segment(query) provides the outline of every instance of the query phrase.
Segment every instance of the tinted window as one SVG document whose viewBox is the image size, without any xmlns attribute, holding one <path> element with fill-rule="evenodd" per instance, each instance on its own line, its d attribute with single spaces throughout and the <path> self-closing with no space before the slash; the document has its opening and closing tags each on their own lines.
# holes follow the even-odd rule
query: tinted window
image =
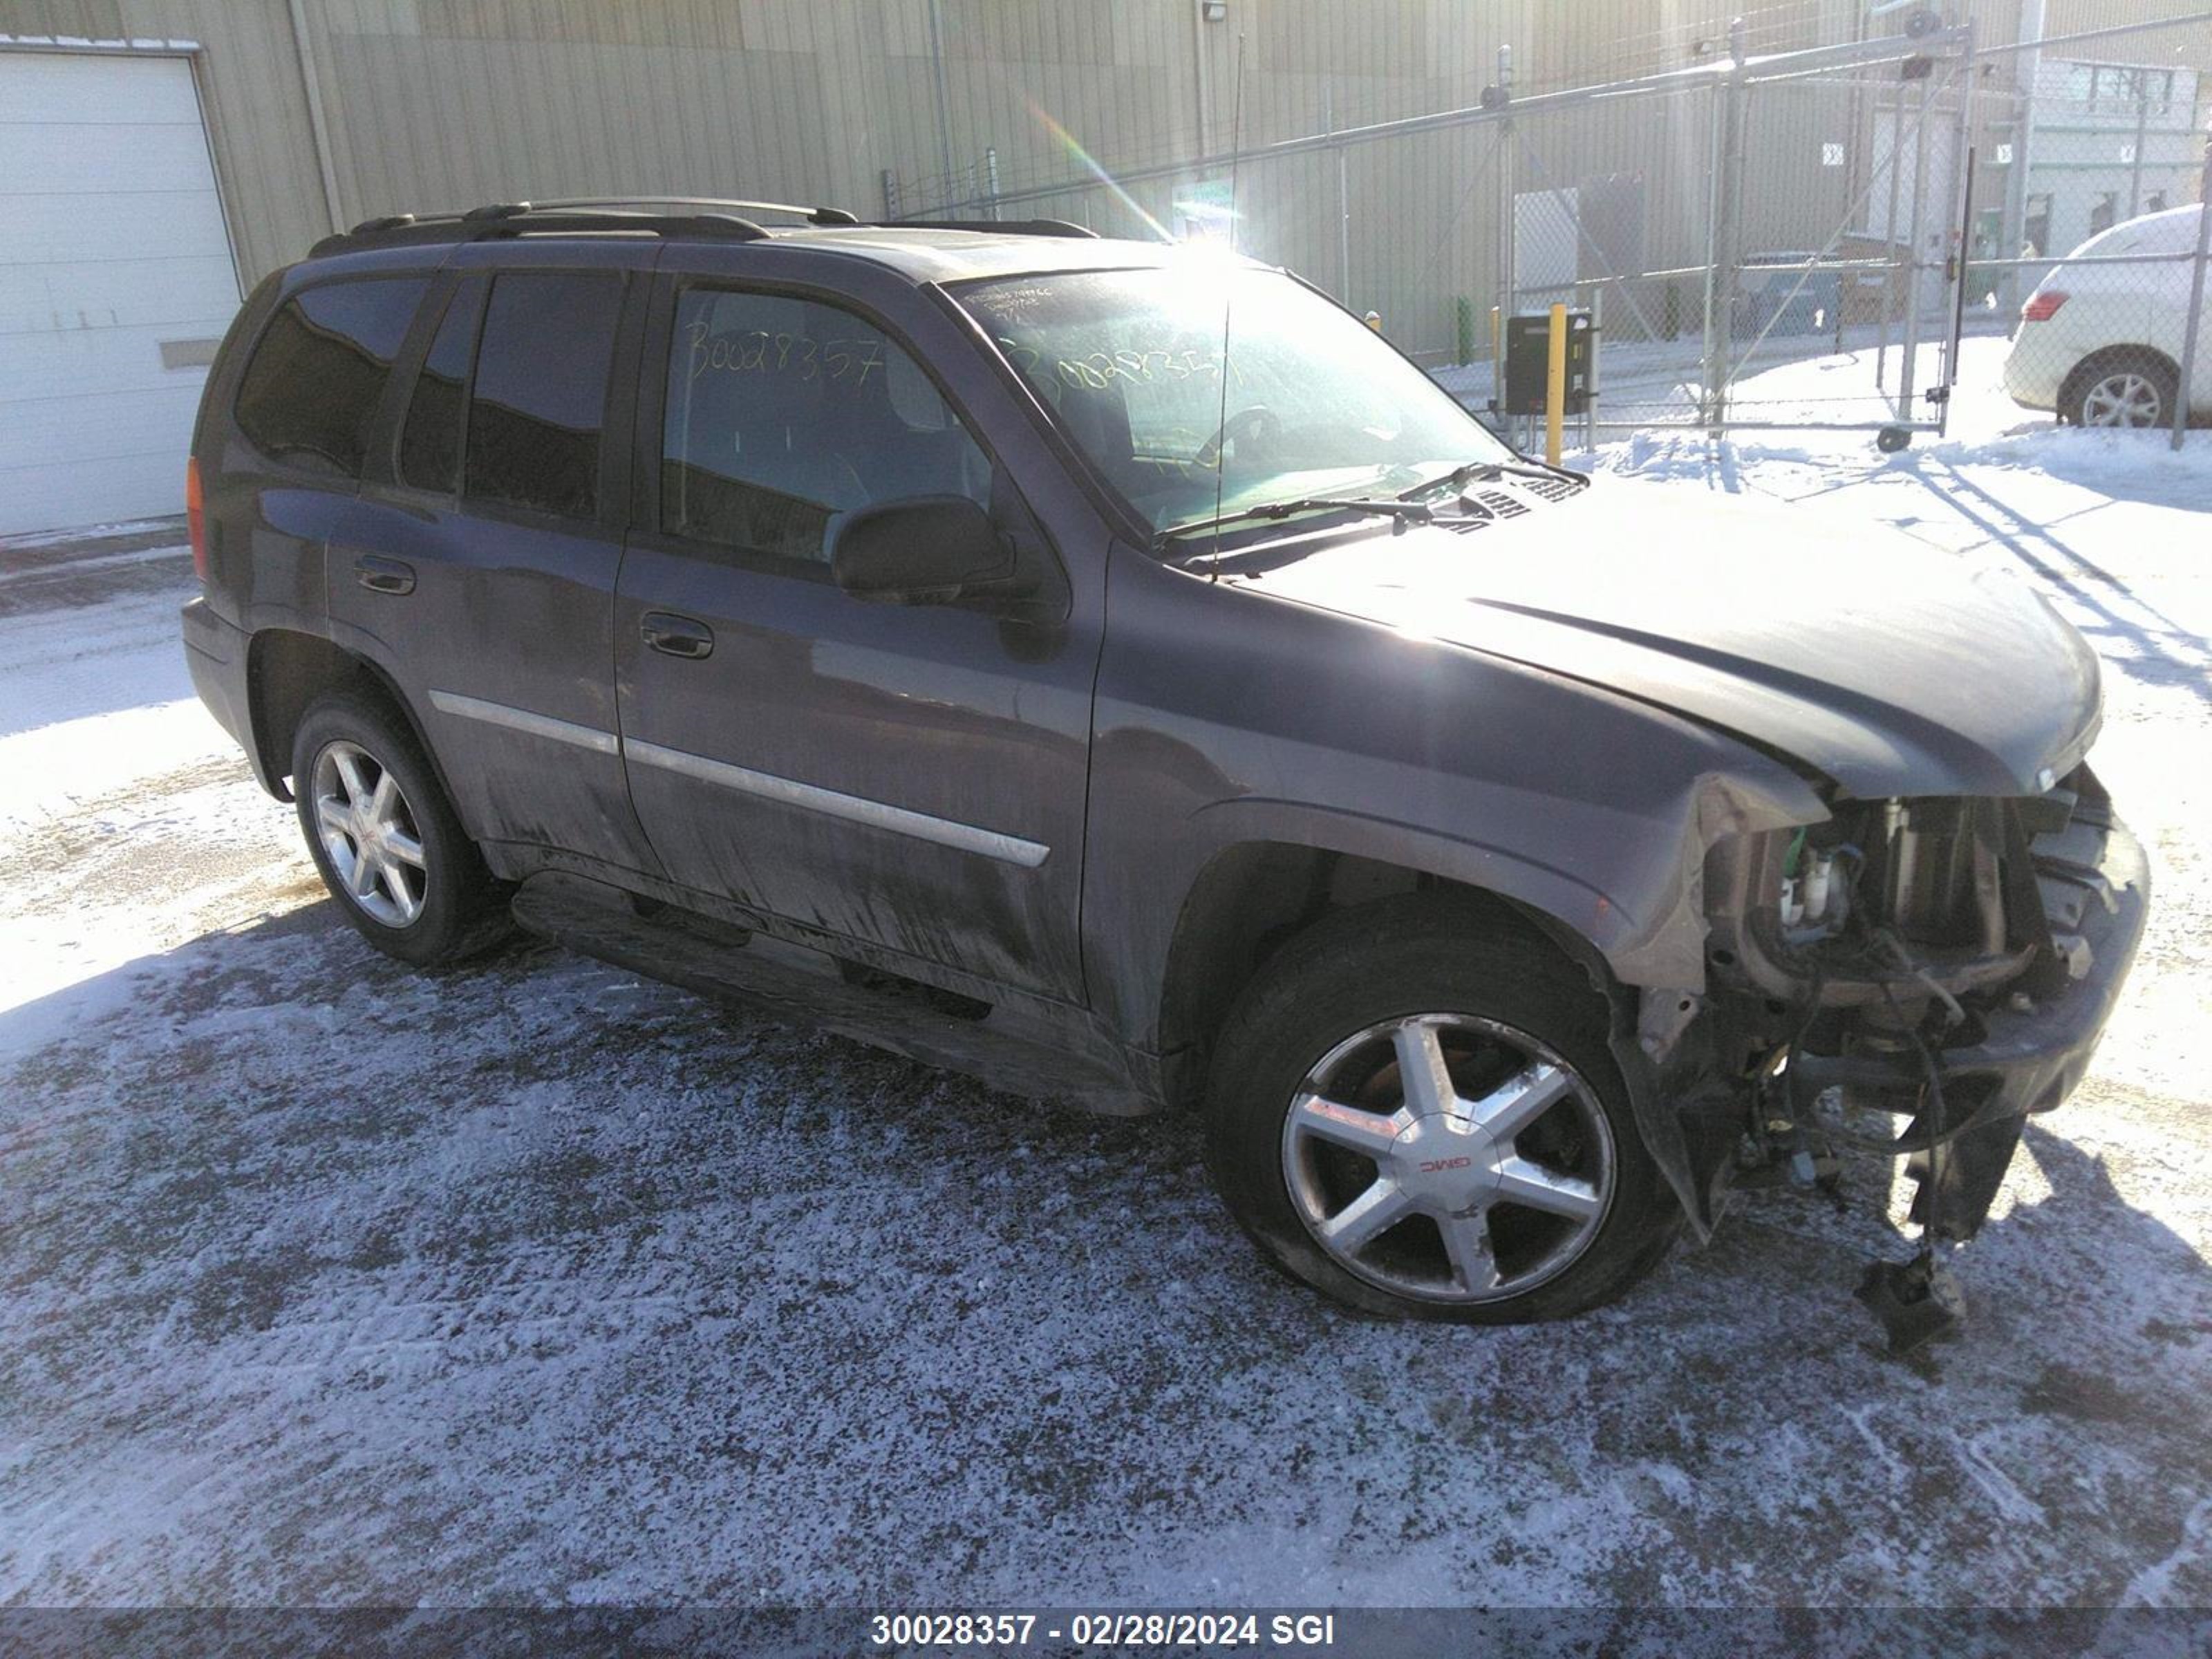
<svg viewBox="0 0 2212 1659">
<path fill-rule="evenodd" d="M 243 377 L 235 410 L 240 428 L 255 447 L 273 459 L 348 477 L 360 475 L 369 428 L 392 363 L 428 283 L 422 277 L 341 282 L 307 290 L 289 300 L 271 319 Z"/>
<path fill-rule="evenodd" d="M 622 288 L 622 276 L 613 272 L 525 271 L 501 274 L 494 280 L 483 325 L 467 422 L 465 489 L 468 498 L 588 519 L 597 513 L 601 424 Z"/>
<path fill-rule="evenodd" d="M 988 506 L 990 463 L 912 358 L 878 329 L 848 312 L 792 297 L 691 289 L 680 296 L 672 349 L 664 436 L 661 526 L 667 531 L 796 560 L 826 561 L 828 538 L 839 515 L 855 507 L 920 495 L 962 495 Z"/>
<path fill-rule="evenodd" d="M 404 482 L 417 487 L 450 494 L 458 489 L 462 438 L 463 404 L 483 295 L 482 279 L 471 279 L 457 288 L 451 298 L 411 395 L 401 440 L 400 473 Z"/>
</svg>

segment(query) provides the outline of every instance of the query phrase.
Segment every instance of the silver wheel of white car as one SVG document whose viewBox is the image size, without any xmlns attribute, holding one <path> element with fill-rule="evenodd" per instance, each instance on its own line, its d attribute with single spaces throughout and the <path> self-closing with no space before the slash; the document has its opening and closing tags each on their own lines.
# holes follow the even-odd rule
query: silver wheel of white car
<svg viewBox="0 0 2212 1659">
<path fill-rule="evenodd" d="M 338 740 L 326 744 L 316 757 L 312 788 L 316 827 L 342 894 L 372 918 L 391 927 L 408 927 L 421 915 L 429 883 L 428 858 L 413 810 L 392 770 L 356 744 Z"/>
<path fill-rule="evenodd" d="M 2142 360 L 2148 354 L 2112 355 L 2079 372 L 2069 410 L 2084 427 L 2146 428 L 2164 426 L 2170 418 L 2175 392 L 2171 374 L 2156 362 Z"/>
<path fill-rule="evenodd" d="M 1425 1300 L 1475 1303 L 1518 1297 L 1570 1267 L 1594 1241 L 1613 1195 L 1617 1164 L 1611 1130 L 1590 1087 L 1565 1061 L 1527 1035 L 1496 1022 L 1461 1014 L 1428 1013 L 1374 1024 L 1331 1048 L 1299 1086 L 1284 1121 L 1282 1152 L 1285 1180 L 1297 1212 L 1316 1243 L 1340 1267 L 1382 1290 Z"/>
</svg>

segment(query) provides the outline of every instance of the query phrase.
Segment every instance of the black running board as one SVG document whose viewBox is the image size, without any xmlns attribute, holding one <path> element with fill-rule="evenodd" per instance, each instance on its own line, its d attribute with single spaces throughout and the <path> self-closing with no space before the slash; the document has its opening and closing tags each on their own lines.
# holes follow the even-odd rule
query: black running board
<svg viewBox="0 0 2212 1659">
<path fill-rule="evenodd" d="M 986 1008 L 890 975 L 848 974 L 835 957 L 648 901 L 641 903 L 620 888 L 569 873 L 548 871 L 526 879 L 512 901 L 514 918 L 526 930 L 588 956 L 760 1016 L 823 1029 L 931 1065 L 966 1073 L 1009 1094 L 1064 1100 L 1091 1110 L 1126 1115 L 1148 1109 L 1128 1076 L 1075 1051 L 1066 1037 L 1006 1029 L 1012 1022 Z"/>
</svg>

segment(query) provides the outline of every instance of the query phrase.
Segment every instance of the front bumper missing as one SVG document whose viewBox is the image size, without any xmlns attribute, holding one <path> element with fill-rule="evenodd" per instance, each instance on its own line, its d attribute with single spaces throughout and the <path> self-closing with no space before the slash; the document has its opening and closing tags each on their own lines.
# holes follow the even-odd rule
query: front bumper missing
<svg viewBox="0 0 2212 1659">
<path fill-rule="evenodd" d="M 1919 1182 L 1911 1214 L 1935 1238 L 1955 1243 L 1972 1237 L 1984 1221 L 2030 1115 L 2051 1110 L 2066 1098 L 2084 1076 L 2139 946 L 2147 915 L 2150 884 L 2142 848 L 2106 803 L 2084 800 L 2064 831 L 2037 839 L 2032 848 L 2035 873 L 2059 962 L 2058 983 L 2037 999 L 2018 991 L 1990 1000 L 1954 1042 L 1933 1049 L 1927 1060 L 1911 1044 L 1875 1048 L 1850 1044 L 1839 1054 L 1793 1052 L 1784 1073 L 1791 1115 L 1801 1125 L 1815 1123 L 1814 1104 L 1823 1093 L 1839 1087 L 1851 1102 L 1911 1115 L 1898 1150 L 1911 1152 L 1908 1170 Z M 1933 1158 L 1924 1148 L 1931 1140 L 1941 1145 Z M 1928 1086 L 1931 1060 L 1939 1087 Z"/>
</svg>

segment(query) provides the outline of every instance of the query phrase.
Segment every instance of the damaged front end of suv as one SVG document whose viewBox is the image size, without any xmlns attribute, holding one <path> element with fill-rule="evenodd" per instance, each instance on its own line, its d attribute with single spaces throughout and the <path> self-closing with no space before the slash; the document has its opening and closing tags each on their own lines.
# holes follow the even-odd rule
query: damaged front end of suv
<svg viewBox="0 0 2212 1659">
<path fill-rule="evenodd" d="M 2058 1106 L 2083 1076 L 2138 946 L 2148 899 L 2146 860 L 2092 771 L 2084 763 L 2039 795 L 1837 799 L 1823 822 L 1720 837 L 1705 854 L 1701 899 L 1707 929 L 1704 994 L 1644 991 L 1635 1060 L 1660 1108 L 1658 1128 L 1695 1226 L 1708 1231 L 1730 1185 L 1791 1184 L 1832 1192 L 1842 1152 L 1901 1158 L 1917 1186 L 1910 1212 L 1922 1242 L 1913 1261 L 1873 1263 L 1858 1290 L 1902 1351 L 1949 1329 L 1964 1305 L 1945 1257 L 1985 1221 L 2028 1117 Z"/>
</svg>

